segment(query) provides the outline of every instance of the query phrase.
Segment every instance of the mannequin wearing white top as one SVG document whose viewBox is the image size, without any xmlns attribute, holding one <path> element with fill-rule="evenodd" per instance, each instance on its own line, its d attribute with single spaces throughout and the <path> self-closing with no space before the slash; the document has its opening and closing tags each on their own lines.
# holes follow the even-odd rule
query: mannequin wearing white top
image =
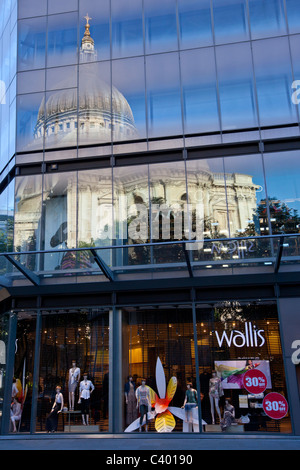
<svg viewBox="0 0 300 470">
<path fill-rule="evenodd" d="M 80 379 L 80 368 L 76 366 L 76 361 L 72 361 L 72 366 L 69 370 L 69 380 L 68 384 L 69 394 L 69 409 L 70 411 L 74 411 L 75 397 L 75 393 L 78 383 Z"/>
<path fill-rule="evenodd" d="M 89 423 L 89 412 L 90 400 L 91 394 L 95 388 L 93 384 L 90 380 L 88 380 L 87 374 L 84 374 L 84 380 L 80 382 L 79 394 L 79 398 L 78 403 L 81 403 L 81 407 L 82 421 L 84 425 L 88 425 Z"/>
</svg>

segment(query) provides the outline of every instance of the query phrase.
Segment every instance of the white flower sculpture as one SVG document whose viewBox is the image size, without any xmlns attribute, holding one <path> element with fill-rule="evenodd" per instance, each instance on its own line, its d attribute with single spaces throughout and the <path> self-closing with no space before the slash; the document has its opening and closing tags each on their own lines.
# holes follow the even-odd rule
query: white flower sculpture
<svg viewBox="0 0 300 470">
<path fill-rule="evenodd" d="M 164 370 L 161 362 L 158 356 L 156 366 L 156 384 L 159 396 L 155 392 L 151 387 L 147 386 L 150 392 L 151 406 L 154 410 L 147 413 L 148 421 L 155 419 L 155 428 L 157 432 L 172 432 L 176 425 L 174 415 L 184 421 L 185 419 L 185 410 L 177 407 L 170 407 L 169 405 L 173 398 L 177 388 L 177 378 L 173 376 L 170 380 L 166 390 L 166 380 Z M 140 427 L 140 418 L 138 418 L 127 427 L 124 432 L 131 432 Z M 193 423 L 197 425 L 199 422 L 196 409 L 195 408 L 196 413 L 193 413 Z M 144 423 L 146 421 L 146 417 L 144 417 Z"/>
</svg>

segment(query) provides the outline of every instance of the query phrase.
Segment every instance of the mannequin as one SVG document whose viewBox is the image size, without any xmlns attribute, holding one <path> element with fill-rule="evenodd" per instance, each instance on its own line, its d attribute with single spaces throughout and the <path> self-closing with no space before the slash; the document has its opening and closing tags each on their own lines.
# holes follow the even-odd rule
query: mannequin
<svg viewBox="0 0 300 470">
<path fill-rule="evenodd" d="M 75 397 L 75 393 L 78 383 L 80 379 L 80 368 L 76 366 L 76 361 L 72 360 L 72 366 L 69 370 L 69 380 L 68 384 L 69 394 L 69 409 L 70 411 L 74 411 Z"/>
<path fill-rule="evenodd" d="M 89 423 L 89 414 L 90 400 L 91 394 L 95 388 L 93 384 L 89 379 L 88 381 L 88 377 L 87 373 L 84 373 L 83 378 L 83 379 L 80 383 L 79 394 L 79 398 L 78 403 L 82 404 L 81 405 L 81 409 L 82 419 L 83 425 L 88 425 Z"/>
<path fill-rule="evenodd" d="M 215 414 L 214 409 L 215 409 L 218 415 L 220 421 L 221 423 L 221 415 L 219 405 L 219 400 L 222 395 L 223 397 L 223 391 L 221 383 L 221 380 L 217 375 L 216 371 L 212 371 L 212 376 L 209 382 L 209 394 L 211 410 L 212 424 L 215 424 Z"/>
<path fill-rule="evenodd" d="M 151 404 L 150 393 L 149 389 L 146 385 L 146 380 L 142 378 L 141 385 L 136 389 L 137 408 L 140 412 L 140 422 L 139 431 L 141 432 L 144 416 L 146 416 L 146 433 L 148 430 L 148 418 L 147 414 L 150 406 L 151 409 Z"/>
<path fill-rule="evenodd" d="M 127 381 L 124 388 L 126 407 L 126 424 L 128 425 L 132 423 L 137 417 L 136 400 L 135 391 L 136 389 L 134 381 L 133 383 L 133 378 L 132 376 L 128 376 Z"/>
<path fill-rule="evenodd" d="M 64 401 L 63 396 L 61 392 L 61 387 L 57 385 L 56 389 L 56 393 L 54 402 L 50 413 L 46 420 L 46 428 L 47 432 L 53 432 L 57 431 L 58 421 L 58 414 L 62 412 L 64 405 Z"/>
<path fill-rule="evenodd" d="M 187 383 L 187 388 L 184 403 L 182 408 L 186 409 L 185 410 L 185 422 L 192 422 L 192 420 L 188 418 L 192 415 L 192 409 L 197 406 L 197 392 L 196 390 L 192 388 L 192 383 Z"/>
<path fill-rule="evenodd" d="M 231 426 L 231 424 L 236 422 L 235 417 L 235 409 L 231 403 L 231 402 L 230 398 L 226 398 L 228 399 L 225 399 L 224 413 L 223 419 L 221 422 L 221 427 L 222 431 L 223 431 L 227 430 L 225 429 Z"/>
</svg>

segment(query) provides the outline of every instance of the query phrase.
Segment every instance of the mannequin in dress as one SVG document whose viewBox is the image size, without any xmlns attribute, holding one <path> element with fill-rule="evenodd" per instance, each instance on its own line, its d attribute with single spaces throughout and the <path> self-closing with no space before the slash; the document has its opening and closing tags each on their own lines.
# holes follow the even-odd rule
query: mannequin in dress
<svg viewBox="0 0 300 470">
<path fill-rule="evenodd" d="M 57 385 L 56 389 L 56 393 L 54 402 L 51 411 L 46 420 L 46 428 L 47 432 L 53 432 L 57 431 L 58 421 L 58 414 L 62 412 L 64 405 L 64 401 L 63 396 L 61 392 L 61 387 Z"/>
<path fill-rule="evenodd" d="M 132 376 L 128 376 L 127 381 L 125 384 L 124 390 L 126 407 L 126 424 L 128 425 L 132 423 L 137 417 L 136 401 L 135 390 L 136 389 L 134 381 Z"/>
<path fill-rule="evenodd" d="M 211 410 L 212 424 L 215 424 L 215 409 L 217 413 L 220 421 L 221 423 L 221 415 L 219 405 L 219 400 L 222 395 L 223 397 L 223 391 L 221 383 L 221 380 L 217 375 L 216 371 L 212 371 L 212 376 L 209 382 L 209 394 Z"/>
<path fill-rule="evenodd" d="M 76 361 L 72 361 L 72 366 L 69 370 L 69 380 L 68 384 L 69 396 L 69 409 L 70 411 L 74 411 L 75 397 L 75 392 L 80 379 L 80 368 L 76 366 Z"/>
<path fill-rule="evenodd" d="M 144 415 L 146 418 L 146 433 L 148 430 L 148 411 L 151 406 L 150 392 L 148 387 L 146 385 L 146 381 L 147 380 L 143 379 L 141 381 L 141 385 L 137 388 L 136 393 L 137 405 L 137 409 L 139 409 L 140 413 L 140 423 L 139 430 L 141 433 L 141 428 L 143 423 Z"/>
<path fill-rule="evenodd" d="M 82 421 L 84 425 L 88 425 L 89 423 L 89 414 L 90 400 L 91 394 L 95 388 L 91 380 L 88 380 L 88 376 L 87 373 L 84 373 L 83 379 L 80 383 L 79 392 L 79 399 L 78 403 L 80 403 L 81 407 Z"/>
</svg>

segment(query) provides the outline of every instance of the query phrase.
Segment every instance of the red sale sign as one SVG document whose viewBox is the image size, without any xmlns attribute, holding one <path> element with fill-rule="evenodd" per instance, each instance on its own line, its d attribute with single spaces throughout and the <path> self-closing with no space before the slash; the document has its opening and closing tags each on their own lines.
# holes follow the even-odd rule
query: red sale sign
<svg viewBox="0 0 300 470">
<path fill-rule="evenodd" d="M 281 419 L 287 414 L 288 410 L 288 404 L 284 396 L 276 392 L 272 392 L 268 394 L 264 397 L 263 404 L 263 408 L 265 412 L 270 418 L 275 419 Z"/>
<path fill-rule="evenodd" d="M 246 372 L 243 378 L 243 383 L 244 387 L 249 393 L 253 394 L 257 394 L 261 393 L 265 391 L 267 387 L 267 379 L 264 373 L 257 369 L 250 369 L 250 370 Z"/>
</svg>

